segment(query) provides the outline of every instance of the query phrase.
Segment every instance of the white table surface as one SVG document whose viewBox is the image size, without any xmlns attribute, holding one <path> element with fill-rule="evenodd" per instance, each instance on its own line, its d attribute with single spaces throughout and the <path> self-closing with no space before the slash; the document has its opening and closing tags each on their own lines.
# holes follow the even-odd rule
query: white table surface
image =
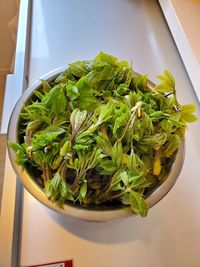
<svg viewBox="0 0 200 267">
<path fill-rule="evenodd" d="M 199 32 L 200 26 L 200 0 L 158 0 L 160 4 L 165 17 L 180 54 L 193 86 L 199 100 L 200 102 L 200 36 Z"/>
<path fill-rule="evenodd" d="M 79 221 L 69 217 L 64 217 L 55 213 L 36 201 L 27 191 L 23 193 L 20 247 L 20 265 L 24 266 L 68 259 L 73 259 L 75 267 L 112 267 L 134 267 L 196 267 L 200 266 L 200 162 L 200 146 L 198 139 L 200 132 L 199 122 L 189 126 L 186 138 L 186 155 L 183 168 L 176 184 L 164 199 L 151 209 L 147 218 L 133 217 L 120 221 L 105 223 L 93 223 Z M 97 1 L 87 0 L 83 1 L 79 0 L 74 1 L 62 0 L 55 1 L 51 0 L 34 0 L 32 11 L 31 46 L 29 58 L 29 83 L 33 82 L 47 72 L 53 69 L 78 59 L 87 59 L 93 57 L 101 50 L 119 57 L 132 63 L 135 70 L 141 73 L 148 73 L 151 79 L 155 82 L 155 75 L 160 74 L 163 69 L 169 69 L 173 74 L 176 80 L 178 95 L 181 103 L 187 103 L 192 102 L 197 104 L 197 114 L 200 118 L 200 107 L 192 86 L 158 4 L 156 1 L 135 0 L 107 0 Z"/>
<path fill-rule="evenodd" d="M 187 39 L 190 44 L 193 51 L 193 52 L 197 58 L 198 62 L 200 62 L 200 36 L 199 32 L 200 22 L 200 1 L 198 0 L 171 0 L 172 7 L 173 7 L 175 11 Z"/>
</svg>

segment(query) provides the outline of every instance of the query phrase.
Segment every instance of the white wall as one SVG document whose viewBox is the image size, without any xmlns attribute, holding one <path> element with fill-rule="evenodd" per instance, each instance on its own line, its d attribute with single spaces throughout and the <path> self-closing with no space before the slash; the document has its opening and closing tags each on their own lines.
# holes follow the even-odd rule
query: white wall
<svg viewBox="0 0 200 267">
<path fill-rule="evenodd" d="M 10 32 L 8 28 L 8 22 L 15 16 L 17 12 L 17 8 L 16 1 L 14 0 L 0 0 L 0 73 L 9 72 L 13 57 L 15 48 L 15 43 L 11 36 Z"/>
</svg>

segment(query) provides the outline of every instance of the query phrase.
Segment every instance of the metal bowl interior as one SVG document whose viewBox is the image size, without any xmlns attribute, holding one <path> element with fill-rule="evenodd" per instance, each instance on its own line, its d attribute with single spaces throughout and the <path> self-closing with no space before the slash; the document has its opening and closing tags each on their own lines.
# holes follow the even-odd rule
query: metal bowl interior
<svg viewBox="0 0 200 267">
<path fill-rule="evenodd" d="M 29 173 L 26 169 L 23 169 L 15 163 L 15 155 L 8 145 L 9 156 L 13 167 L 17 175 L 20 179 L 25 188 L 39 201 L 46 206 L 53 210 L 58 212 L 62 214 L 69 215 L 79 219 L 90 221 L 95 221 L 99 222 L 108 221 L 124 218 L 129 216 L 133 216 L 134 214 L 130 208 L 122 205 L 113 207 L 111 206 L 98 206 L 87 208 L 80 206 L 66 203 L 63 209 L 61 209 L 49 200 L 46 196 L 43 190 Z M 182 168 L 183 163 L 185 154 L 185 144 L 183 139 L 178 150 L 170 171 L 166 179 L 156 188 L 150 193 L 146 199 L 149 208 L 153 207 L 157 203 L 168 193 L 173 186 L 177 179 Z M 15 106 L 11 115 L 8 128 L 8 139 L 14 142 L 18 142 L 19 118 L 19 113 L 23 110 L 24 106 L 33 97 L 33 92 L 41 87 L 41 81 L 37 81 L 29 87 L 25 91 Z M 50 72 L 41 78 L 49 81 L 54 80 L 66 67 L 62 67 Z M 150 87 L 155 85 L 149 81 Z"/>
</svg>

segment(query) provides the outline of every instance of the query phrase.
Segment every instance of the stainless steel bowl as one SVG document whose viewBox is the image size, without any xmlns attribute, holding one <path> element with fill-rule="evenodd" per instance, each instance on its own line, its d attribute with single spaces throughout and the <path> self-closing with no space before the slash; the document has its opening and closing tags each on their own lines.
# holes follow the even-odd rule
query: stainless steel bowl
<svg viewBox="0 0 200 267">
<path fill-rule="evenodd" d="M 65 215 L 69 215 L 81 219 L 91 221 L 108 221 L 122 218 L 134 215 L 131 208 L 122 206 L 118 207 L 91 207 L 90 209 L 82 208 L 79 206 L 69 204 L 65 204 L 63 209 L 61 209 L 55 205 L 55 204 L 48 200 L 42 188 L 37 184 L 32 176 L 24 168 L 24 170 L 19 166 L 15 162 L 15 156 L 12 150 L 8 147 L 9 154 L 12 165 L 17 175 L 20 179 L 25 188 L 39 201 L 43 204 L 52 209 L 60 213 Z M 149 208 L 153 207 L 157 203 L 166 195 L 173 186 L 177 179 L 181 170 L 183 164 L 185 152 L 184 140 L 182 140 L 171 169 L 168 176 L 161 185 L 157 188 L 146 198 Z M 34 91 L 41 87 L 41 81 L 37 81 L 26 90 L 21 97 L 15 106 L 10 119 L 8 130 L 8 139 L 14 142 L 18 142 L 19 113 L 23 110 L 24 105 L 30 100 L 33 95 L 33 91 Z M 41 78 L 50 81 L 54 80 L 62 71 L 67 69 L 63 67 L 50 72 Z M 150 87 L 155 85 L 153 83 L 149 82 Z"/>
</svg>

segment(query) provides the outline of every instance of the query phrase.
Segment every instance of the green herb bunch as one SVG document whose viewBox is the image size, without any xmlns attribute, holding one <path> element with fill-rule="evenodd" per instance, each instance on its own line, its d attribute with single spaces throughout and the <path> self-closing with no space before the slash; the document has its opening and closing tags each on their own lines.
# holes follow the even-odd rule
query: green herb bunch
<svg viewBox="0 0 200 267">
<path fill-rule="evenodd" d="M 153 86 L 149 83 L 147 75 L 138 75 L 134 73 L 131 66 L 125 61 L 119 62 L 116 57 L 101 52 L 92 60 L 77 61 L 73 63 L 53 81 L 48 82 L 43 80 L 41 88 L 35 91 L 30 103 L 24 107 L 23 111 L 20 115 L 21 119 L 19 138 L 19 144 L 8 142 L 16 155 L 16 163 L 29 170 L 44 189 L 47 197 L 62 208 L 66 200 L 86 207 L 92 205 L 113 205 L 117 204 L 130 205 L 133 211 L 143 217 L 147 215 L 148 207 L 145 201 L 145 197 L 166 178 L 179 146 L 181 140 L 184 136 L 187 123 L 197 120 L 194 114 L 195 108 L 194 104 L 182 105 L 178 104 L 175 88 L 175 82 L 173 76 L 166 70 L 157 78 L 161 81 L 157 86 Z"/>
</svg>

